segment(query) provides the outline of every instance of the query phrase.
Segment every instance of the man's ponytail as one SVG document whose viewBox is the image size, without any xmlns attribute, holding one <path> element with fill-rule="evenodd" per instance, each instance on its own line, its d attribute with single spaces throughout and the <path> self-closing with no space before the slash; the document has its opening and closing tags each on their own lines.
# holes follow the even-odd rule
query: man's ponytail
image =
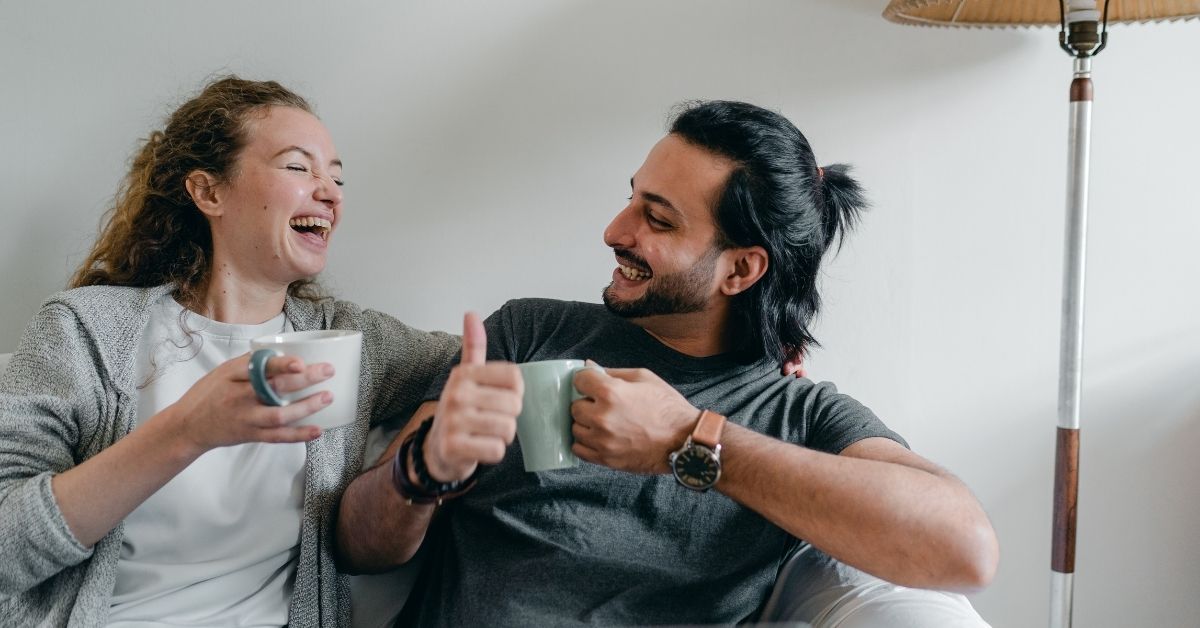
<svg viewBox="0 0 1200 628">
<path fill-rule="evenodd" d="M 818 184 L 820 191 L 819 197 L 825 225 L 825 237 L 824 244 L 826 248 L 830 247 L 836 238 L 838 249 L 842 245 L 846 236 L 858 223 L 862 213 L 870 207 L 863 189 L 857 180 L 850 176 L 851 165 L 843 164 L 834 164 L 818 169 Z"/>
</svg>

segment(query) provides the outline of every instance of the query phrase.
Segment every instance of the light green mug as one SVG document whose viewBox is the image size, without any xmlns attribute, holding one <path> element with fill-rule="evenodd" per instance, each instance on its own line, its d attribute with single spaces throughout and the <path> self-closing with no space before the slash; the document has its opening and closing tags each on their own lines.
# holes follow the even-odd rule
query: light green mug
<svg viewBox="0 0 1200 628">
<path fill-rule="evenodd" d="M 524 383 L 523 409 L 517 420 L 517 429 L 525 470 L 531 472 L 565 468 L 576 466 L 579 462 L 571 449 L 573 443 L 571 403 L 582 397 L 575 389 L 573 383 L 574 375 L 585 367 L 582 360 L 549 360 L 518 364 Z"/>
</svg>

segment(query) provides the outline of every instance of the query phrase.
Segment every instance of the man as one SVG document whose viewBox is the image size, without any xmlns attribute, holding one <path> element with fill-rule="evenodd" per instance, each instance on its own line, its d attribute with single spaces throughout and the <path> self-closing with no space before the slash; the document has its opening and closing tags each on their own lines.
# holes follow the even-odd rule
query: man
<svg viewBox="0 0 1200 628">
<path fill-rule="evenodd" d="M 462 361 L 434 389 L 378 466 L 358 478 L 343 497 L 337 534 L 343 565 L 354 571 L 379 571 L 409 560 L 429 533 L 430 562 L 405 612 L 414 625 L 729 624 L 757 617 L 784 560 L 806 542 L 847 564 L 906 587 L 971 590 L 986 586 L 995 571 L 998 550 L 991 524 L 965 485 L 913 452 L 865 407 L 827 385 L 779 374 L 778 365 L 814 343 L 808 327 L 820 306 L 815 282 L 823 254 L 854 222 L 863 204 L 859 188 L 843 166 L 819 168 L 804 136 L 784 117 L 744 103 L 707 102 L 684 109 L 632 179 L 631 200 L 604 232 L 618 264 L 600 305 L 539 300 L 511 301 L 486 321 L 486 333 L 472 314 L 465 317 Z M 561 471 L 525 474 L 514 435 L 523 384 L 514 363 L 567 357 L 592 359 L 607 368 L 585 370 L 574 379 L 583 399 L 572 404 L 574 451 L 586 463 Z M 671 467 L 673 451 L 692 462 Z"/>
</svg>

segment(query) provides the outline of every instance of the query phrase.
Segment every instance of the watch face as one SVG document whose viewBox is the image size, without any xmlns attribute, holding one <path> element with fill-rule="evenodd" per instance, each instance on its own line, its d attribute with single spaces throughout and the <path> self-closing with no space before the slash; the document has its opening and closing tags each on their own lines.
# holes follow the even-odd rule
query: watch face
<svg viewBox="0 0 1200 628">
<path fill-rule="evenodd" d="M 710 488 L 719 479 L 721 468 L 719 459 L 715 453 L 707 447 L 700 445 L 694 444 L 690 447 L 686 447 L 677 453 L 672 462 L 673 472 L 677 479 L 686 487 L 699 490 Z"/>
</svg>

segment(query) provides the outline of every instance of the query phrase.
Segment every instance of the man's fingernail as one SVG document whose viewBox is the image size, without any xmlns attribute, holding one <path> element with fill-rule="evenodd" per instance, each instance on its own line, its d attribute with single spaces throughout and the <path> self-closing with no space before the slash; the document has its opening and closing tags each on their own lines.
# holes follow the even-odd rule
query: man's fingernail
<svg viewBox="0 0 1200 628">
<path fill-rule="evenodd" d="M 325 405 L 332 403 L 333 398 L 333 394 L 330 392 L 324 392 L 321 398 L 321 402 Z"/>
<path fill-rule="evenodd" d="M 322 375 L 329 377 L 334 374 L 334 369 L 332 365 L 326 364 L 322 369 Z"/>
</svg>

